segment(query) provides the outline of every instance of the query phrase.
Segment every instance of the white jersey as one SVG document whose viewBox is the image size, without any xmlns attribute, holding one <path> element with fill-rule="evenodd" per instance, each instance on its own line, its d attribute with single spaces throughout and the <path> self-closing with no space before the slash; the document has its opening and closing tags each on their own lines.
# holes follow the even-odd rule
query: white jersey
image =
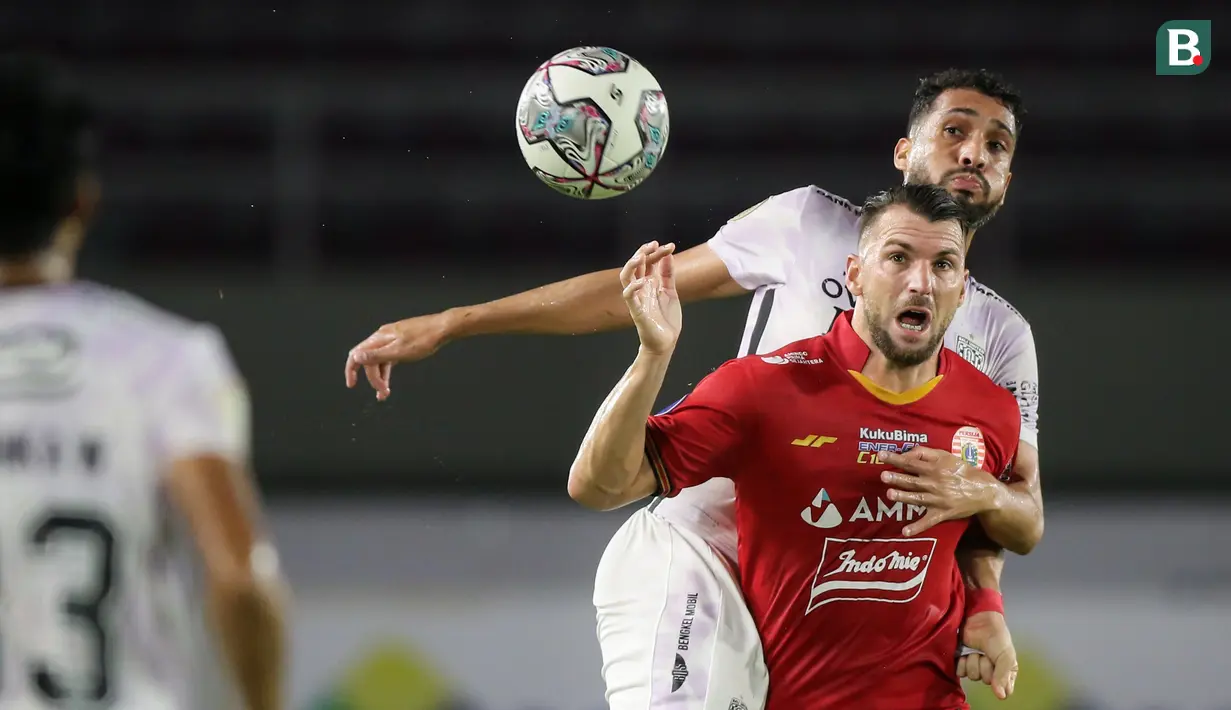
<svg viewBox="0 0 1231 710">
<path fill-rule="evenodd" d="M 0 675 L 0 710 L 107 707 L 117 710 L 182 709 L 190 703 L 192 650 L 185 632 L 187 591 L 172 563 L 179 549 L 162 495 L 161 479 L 173 459 L 211 452 L 245 463 L 249 453 L 249 414 L 246 393 L 217 330 L 167 314 L 131 296 L 90 284 L 0 289 Z"/>
<path fill-rule="evenodd" d="M 738 284 L 755 292 L 738 355 L 772 352 L 788 344 L 827 332 L 839 313 L 854 307 L 856 301 L 845 287 L 846 257 L 856 250 L 860 207 L 812 185 L 773 196 L 728 221 L 708 242 Z M 1032 332 L 1026 320 L 1002 297 L 973 279 L 968 280 L 966 298 L 947 330 L 944 344 L 1017 396 L 1022 418 L 1021 439 L 1038 448 L 1038 367 Z M 683 490 L 673 498 L 654 501 L 654 512 L 701 535 L 732 561 L 737 559 L 733 482 L 728 479 L 712 479 L 703 485 Z"/>
</svg>

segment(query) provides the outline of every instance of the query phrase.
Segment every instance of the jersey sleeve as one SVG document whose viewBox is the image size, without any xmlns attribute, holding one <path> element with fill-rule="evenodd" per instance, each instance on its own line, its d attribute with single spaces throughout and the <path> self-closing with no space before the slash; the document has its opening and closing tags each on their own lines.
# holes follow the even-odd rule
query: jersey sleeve
<svg viewBox="0 0 1231 710">
<path fill-rule="evenodd" d="M 993 381 L 1013 394 L 1017 403 L 1021 419 L 1020 439 L 1038 449 L 1039 383 L 1038 362 L 1032 330 L 1028 324 L 1022 322 L 1020 329 L 1016 329 L 1007 339 L 1002 356 L 995 362 L 989 375 Z"/>
<path fill-rule="evenodd" d="M 717 477 L 738 478 L 740 456 L 753 424 L 753 399 L 747 385 L 748 373 L 736 360 L 726 363 L 701 381 L 691 393 L 661 413 L 650 417 L 646 429 L 646 454 L 659 483 L 660 495 L 671 497 L 681 490 Z"/>
<path fill-rule="evenodd" d="M 1001 418 L 1003 423 L 999 426 L 993 441 L 994 446 L 991 472 L 1004 482 L 1011 482 L 1019 479 L 1012 472 L 1021 442 L 1026 436 L 1021 417 L 1013 397 L 1006 394 L 1003 399 L 1004 414 Z"/>
<path fill-rule="evenodd" d="M 180 355 L 176 364 L 158 384 L 155 407 L 156 419 L 154 426 L 159 449 L 165 460 L 170 461 L 195 455 L 212 454 L 225 457 L 239 464 L 248 464 L 251 436 L 250 407 L 247 389 L 231 358 L 221 333 L 211 326 L 197 326 L 177 344 Z"/>
<path fill-rule="evenodd" d="M 741 287 L 749 290 L 785 283 L 787 276 L 787 264 L 791 257 L 791 244 L 800 228 L 802 208 L 806 195 L 797 190 L 770 197 L 731 218 L 707 243 L 723 262 L 731 276 Z"/>
</svg>

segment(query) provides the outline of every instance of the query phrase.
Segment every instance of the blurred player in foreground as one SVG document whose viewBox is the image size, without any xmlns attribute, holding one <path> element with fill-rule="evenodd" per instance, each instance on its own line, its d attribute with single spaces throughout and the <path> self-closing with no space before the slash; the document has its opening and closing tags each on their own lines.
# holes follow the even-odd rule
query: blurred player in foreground
<svg viewBox="0 0 1231 710">
<path fill-rule="evenodd" d="M 91 123 L 87 105 L 51 67 L 33 58 L 0 57 L 0 363 L 0 571 L 5 603 L 0 613 L 0 710 L 105 707 L 121 710 L 181 710 L 190 707 L 195 672 L 186 640 L 176 625 L 188 602 L 170 564 L 178 550 L 164 496 L 186 522 L 204 561 L 214 625 L 248 710 L 282 710 L 282 624 L 277 557 L 262 536 L 257 497 L 248 473 L 249 411 L 245 388 L 216 329 L 183 320 L 126 294 L 74 279 L 76 255 L 100 192 L 92 174 Z"/>
<path fill-rule="evenodd" d="M 735 481 L 740 581 L 755 625 L 722 630 L 761 640 L 769 675 L 768 700 L 753 668 L 743 668 L 744 678 L 710 678 L 712 696 L 724 707 L 766 707 L 770 710 L 950 710 L 968 707 L 954 666 L 964 608 L 964 583 L 954 556 L 970 518 L 940 522 L 922 536 L 902 536 L 900 523 L 873 515 L 891 493 L 865 459 L 866 444 L 882 440 L 944 442 L 989 475 L 1008 474 L 1018 447 L 1020 416 L 1015 398 L 942 343 L 966 291 L 964 209 L 939 186 L 904 184 L 870 199 L 863 209 L 857 255 L 849 258 L 845 284 L 857 300 L 854 309 L 838 314 L 828 334 L 789 344 L 766 357 L 748 356 L 724 364 L 666 412 L 650 417 L 680 332 L 682 317 L 670 252 L 638 252 L 621 271 L 624 296 L 641 342 L 635 360 L 598 410 L 569 474 L 569 495 L 590 508 L 609 510 L 657 493 L 667 496 L 719 476 Z M 745 623 L 738 616 L 720 616 L 725 626 Z M 712 598 L 697 598 L 696 605 L 716 603 Z"/>
</svg>

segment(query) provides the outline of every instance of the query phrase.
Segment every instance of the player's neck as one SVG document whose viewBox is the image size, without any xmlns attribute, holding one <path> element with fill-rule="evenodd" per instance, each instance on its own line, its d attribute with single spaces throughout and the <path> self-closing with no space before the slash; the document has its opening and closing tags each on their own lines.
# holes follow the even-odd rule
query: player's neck
<svg viewBox="0 0 1231 710">
<path fill-rule="evenodd" d="M 868 359 L 861 371 L 862 375 L 875 384 L 893 393 L 904 393 L 923 386 L 936 377 L 939 371 L 939 351 L 926 361 L 918 365 L 903 366 L 889 360 L 875 347 L 870 346 L 871 351 Z"/>
<path fill-rule="evenodd" d="M 852 329 L 869 349 L 869 355 L 860 372 L 865 377 L 876 385 L 894 393 L 907 392 L 923 385 L 936 376 L 939 370 L 939 350 L 925 361 L 917 365 L 904 366 L 887 358 L 876 345 L 865 314 L 860 312 L 862 304 L 857 304 L 855 316 L 852 320 Z"/>
<path fill-rule="evenodd" d="M 52 250 L 31 257 L 19 259 L 0 260 L 0 288 L 15 288 L 48 285 L 56 285 L 73 281 L 74 271 L 72 260 Z"/>
</svg>

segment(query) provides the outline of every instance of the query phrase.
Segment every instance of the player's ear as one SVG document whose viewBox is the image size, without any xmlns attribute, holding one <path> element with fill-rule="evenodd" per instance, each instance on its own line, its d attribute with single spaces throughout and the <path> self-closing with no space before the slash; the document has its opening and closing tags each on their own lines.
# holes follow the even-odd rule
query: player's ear
<svg viewBox="0 0 1231 710">
<path fill-rule="evenodd" d="M 896 143 L 893 155 L 893 161 L 895 168 L 906 174 L 909 164 L 909 157 L 913 144 L 909 138 L 903 137 Z"/>
<path fill-rule="evenodd" d="M 859 283 L 859 277 L 861 270 L 861 263 L 859 258 L 856 254 L 847 255 L 845 276 L 847 289 L 852 296 L 857 297 L 862 296 L 862 290 Z"/>
</svg>

